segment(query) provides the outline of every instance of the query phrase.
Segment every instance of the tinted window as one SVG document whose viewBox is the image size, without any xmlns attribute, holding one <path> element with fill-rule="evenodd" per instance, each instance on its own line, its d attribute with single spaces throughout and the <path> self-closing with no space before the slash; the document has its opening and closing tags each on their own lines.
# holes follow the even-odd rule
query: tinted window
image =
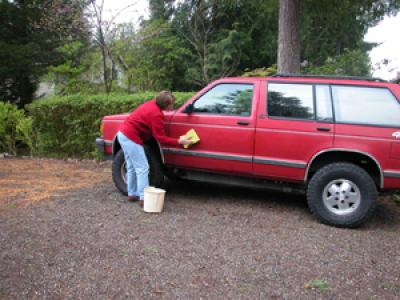
<svg viewBox="0 0 400 300">
<path fill-rule="evenodd" d="M 268 91 L 267 108 L 269 116 L 276 117 L 280 117 L 300 119 L 314 119 L 313 98 L 313 94 L 312 85 L 302 84 L 288 84 L 272 83 L 268 85 Z"/>
<path fill-rule="evenodd" d="M 316 95 L 316 102 L 317 120 L 322 121 L 331 121 L 333 120 L 332 113 L 332 105 L 331 101 L 330 90 L 328 85 L 316 85 L 315 89 Z"/>
<path fill-rule="evenodd" d="M 210 90 L 203 95 L 194 103 L 193 112 L 232 115 L 250 116 L 251 112 L 251 106 L 253 91 L 253 84 L 220 84 Z"/>
<path fill-rule="evenodd" d="M 400 127 L 400 105 L 390 91 L 384 88 L 361 87 L 345 86 L 332 86 L 332 90 L 334 105 L 336 122 L 373 125 L 395 127 Z"/>
</svg>

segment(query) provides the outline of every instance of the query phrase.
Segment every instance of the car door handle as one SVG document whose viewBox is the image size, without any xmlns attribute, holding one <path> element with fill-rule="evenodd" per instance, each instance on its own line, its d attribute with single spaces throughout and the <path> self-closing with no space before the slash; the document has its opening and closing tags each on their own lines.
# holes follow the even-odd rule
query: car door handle
<svg viewBox="0 0 400 300">
<path fill-rule="evenodd" d="M 318 132 L 319 131 L 323 131 L 327 132 L 331 130 L 331 128 L 327 127 L 317 127 Z"/>
<path fill-rule="evenodd" d="M 243 125 L 245 126 L 249 125 L 249 122 L 248 121 L 244 121 L 241 120 L 237 121 L 238 126 L 239 125 Z"/>
</svg>

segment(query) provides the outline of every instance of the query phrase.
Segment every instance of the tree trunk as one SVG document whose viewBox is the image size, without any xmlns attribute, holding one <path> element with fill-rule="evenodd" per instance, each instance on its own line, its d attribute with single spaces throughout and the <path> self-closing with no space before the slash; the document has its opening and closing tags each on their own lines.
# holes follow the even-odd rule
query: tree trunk
<svg viewBox="0 0 400 300">
<path fill-rule="evenodd" d="M 300 0 L 279 0 L 279 26 L 278 49 L 278 73 L 300 73 L 300 48 L 299 25 Z"/>
<path fill-rule="evenodd" d="M 110 93 L 110 89 L 109 84 L 110 80 L 109 79 L 109 72 L 107 64 L 107 60 L 105 51 L 104 46 L 101 46 L 101 50 L 103 67 L 103 81 L 105 89 L 105 93 L 108 94 Z"/>
</svg>

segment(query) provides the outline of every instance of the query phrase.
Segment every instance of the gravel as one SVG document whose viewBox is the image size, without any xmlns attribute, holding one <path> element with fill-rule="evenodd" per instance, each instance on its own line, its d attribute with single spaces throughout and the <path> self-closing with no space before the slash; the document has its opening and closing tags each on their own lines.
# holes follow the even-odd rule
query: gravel
<svg viewBox="0 0 400 300">
<path fill-rule="evenodd" d="M 43 164 L 53 165 L 63 175 L 63 168 L 83 169 L 87 178 L 91 178 L 87 173 L 101 174 L 103 179 L 93 185 L 74 187 L 63 193 L 54 193 L 42 200 L 25 205 L 10 205 L 18 198 L 8 199 L 0 209 L 0 299 L 6 299 L 191 299 L 400 299 L 400 293 L 400 208 L 389 196 L 381 197 L 376 213 L 366 225 L 356 230 L 340 229 L 320 224 L 309 213 L 304 196 L 293 195 L 180 181 L 169 182 L 164 210 L 161 214 L 145 214 L 136 203 L 130 203 L 114 188 L 108 163 L 58 161 L 46 160 L 29 160 L 33 165 L 37 164 L 36 178 L 43 176 Z M 10 160 L 0 158 L 0 189 L 8 177 L 13 176 L 8 169 L 4 170 L 5 161 L 10 165 Z M 11 163 L 25 165 L 27 160 L 13 159 Z"/>
</svg>

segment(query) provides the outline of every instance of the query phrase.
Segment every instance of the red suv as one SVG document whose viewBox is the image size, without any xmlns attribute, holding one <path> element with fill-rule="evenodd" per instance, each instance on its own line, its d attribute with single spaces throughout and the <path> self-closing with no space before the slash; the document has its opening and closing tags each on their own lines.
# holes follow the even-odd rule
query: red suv
<svg viewBox="0 0 400 300">
<path fill-rule="evenodd" d="M 152 139 L 146 146 L 150 167 L 150 185 L 161 186 L 165 176 L 232 184 L 283 189 L 287 191 L 302 191 L 306 193 L 310 210 L 321 222 L 341 227 L 355 227 L 361 225 L 373 212 L 379 190 L 400 189 L 400 85 L 375 79 L 313 76 L 278 76 L 263 78 L 226 78 L 212 82 L 175 111 L 165 113 L 166 131 L 170 136 L 178 137 L 193 128 L 202 140 L 188 149 L 178 147 L 161 147 Z M 124 156 L 116 136 L 119 125 L 128 114 L 105 116 L 102 122 L 103 136 L 95 141 L 105 154 L 113 157 L 113 180 L 120 191 L 126 194 L 126 184 Z"/>
</svg>

